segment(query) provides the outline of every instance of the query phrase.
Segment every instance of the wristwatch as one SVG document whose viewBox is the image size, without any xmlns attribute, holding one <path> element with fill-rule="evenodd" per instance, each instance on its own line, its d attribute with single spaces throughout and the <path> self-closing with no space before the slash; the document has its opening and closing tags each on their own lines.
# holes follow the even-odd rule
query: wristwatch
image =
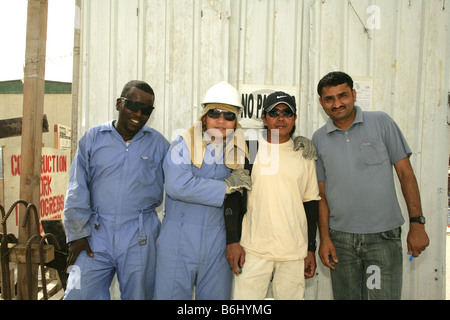
<svg viewBox="0 0 450 320">
<path fill-rule="evenodd" d="M 418 217 L 414 217 L 410 218 L 410 222 L 414 222 L 422 224 L 425 224 L 425 218 L 424 216 L 420 216 Z"/>
</svg>

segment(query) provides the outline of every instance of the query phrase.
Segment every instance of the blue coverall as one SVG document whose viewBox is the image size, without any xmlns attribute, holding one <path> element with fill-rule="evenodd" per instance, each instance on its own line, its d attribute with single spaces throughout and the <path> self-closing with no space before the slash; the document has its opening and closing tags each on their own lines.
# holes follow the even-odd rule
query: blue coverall
<svg viewBox="0 0 450 320">
<path fill-rule="evenodd" d="M 80 253 L 68 279 L 65 299 L 110 299 L 109 288 L 116 271 L 120 287 L 121 299 L 153 299 L 156 256 L 155 242 L 161 225 L 155 210 L 163 201 L 163 179 L 162 163 L 170 144 L 158 131 L 145 126 L 134 136 L 128 146 L 114 127 L 112 121 L 91 129 L 80 139 L 78 149 L 71 167 L 64 213 L 64 221 L 68 242 L 87 237 L 94 256 L 89 258 L 84 250 Z"/>
<path fill-rule="evenodd" d="M 231 275 L 231 270 L 225 256 L 226 242 L 223 201 L 225 197 L 226 187 L 224 180 L 231 173 L 230 169 L 223 164 L 223 150 L 214 148 L 214 143 L 208 144 L 205 150 L 203 162 L 200 168 L 196 167 L 192 162 L 184 140 L 180 138 L 172 144 L 164 161 L 165 187 L 166 192 L 165 205 L 165 215 L 162 223 L 161 232 L 157 242 L 157 260 L 155 294 L 155 299 L 192 299 L 193 289 L 195 285 L 195 298 L 199 300 L 206 299 L 230 299 Z"/>
</svg>

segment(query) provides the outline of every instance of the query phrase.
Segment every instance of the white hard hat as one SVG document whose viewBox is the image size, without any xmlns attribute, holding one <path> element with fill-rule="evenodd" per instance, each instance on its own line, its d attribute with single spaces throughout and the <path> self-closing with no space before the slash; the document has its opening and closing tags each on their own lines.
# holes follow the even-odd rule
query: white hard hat
<svg viewBox="0 0 450 320">
<path fill-rule="evenodd" d="M 234 106 L 240 111 L 242 107 L 240 98 L 239 93 L 236 88 L 224 81 L 222 81 L 211 87 L 207 91 L 202 102 L 202 107 L 204 107 L 210 103 L 219 103 L 226 104 Z"/>
</svg>

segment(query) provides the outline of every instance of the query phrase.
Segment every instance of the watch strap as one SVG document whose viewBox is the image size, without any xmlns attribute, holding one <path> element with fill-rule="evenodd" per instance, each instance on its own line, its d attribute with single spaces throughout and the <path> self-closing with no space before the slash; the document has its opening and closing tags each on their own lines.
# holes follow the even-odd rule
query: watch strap
<svg viewBox="0 0 450 320">
<path fill-rule="evenodd" d="M 417 217 L 413 217 L 409 219 L 411 221 L 409 222 L 414 222 L 422 224 L 425 224 L 425 218 L 424 216 L 421 216 Z"/>
</svg>

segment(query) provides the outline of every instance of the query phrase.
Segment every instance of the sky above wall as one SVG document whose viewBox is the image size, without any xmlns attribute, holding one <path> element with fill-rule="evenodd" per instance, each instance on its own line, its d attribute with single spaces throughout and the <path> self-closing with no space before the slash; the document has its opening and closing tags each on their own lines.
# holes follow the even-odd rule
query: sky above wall
<svg viewBox="0 0 450 320">
<path fill-rule="evenodd" d="M 47 38 L 45 80 L 65 82 L 72 82 L 73 66 L 73 48 L 75 12 L 75 0 L 48 0 L 48 15 Z M 17 80 L 23 78 L 23 69 L 25 58 L 28 0 L 0 0 L 0 32 L 1 44 L 0 49 L 0 81 Z"/>
</svg>

